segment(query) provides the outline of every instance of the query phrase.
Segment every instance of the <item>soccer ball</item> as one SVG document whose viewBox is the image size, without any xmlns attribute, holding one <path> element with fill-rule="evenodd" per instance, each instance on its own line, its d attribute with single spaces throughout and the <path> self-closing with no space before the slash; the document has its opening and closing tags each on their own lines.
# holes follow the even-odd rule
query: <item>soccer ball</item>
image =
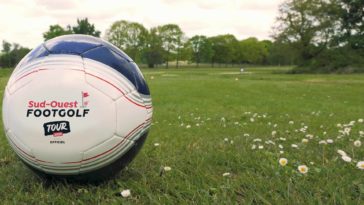
<svg viewBox="0 0 364 205">
<path fill-rule="evenodd" d="M 10 145 L 23 162 L 38 174 L 48 177 L 85 181 L 97 181 L 115 175 L 133 159 L 144 143 L 151 123 L 152 111 L 151 99 L 149 89 L 142 74 L 137 66 L 130 57 L 113 45 L 101 39 L 84 35 L 64 35 L 50 40 L 40 45 L 25 56 L 12 73 L 5 90 L 3 102 L 3 120 L 7 138 Z"/>
</svg>

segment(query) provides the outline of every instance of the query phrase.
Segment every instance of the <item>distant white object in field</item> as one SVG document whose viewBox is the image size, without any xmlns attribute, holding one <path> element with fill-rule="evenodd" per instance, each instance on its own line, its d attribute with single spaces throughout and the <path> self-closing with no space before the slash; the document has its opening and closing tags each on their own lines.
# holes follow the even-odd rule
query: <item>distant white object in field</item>
<svg viewBox="0 0 364 205">
<path fill-rule="evenodd" d="M 240 68 L 240 73 L 242 74 L 244 72 L 244 68 Z"/>
</svg>

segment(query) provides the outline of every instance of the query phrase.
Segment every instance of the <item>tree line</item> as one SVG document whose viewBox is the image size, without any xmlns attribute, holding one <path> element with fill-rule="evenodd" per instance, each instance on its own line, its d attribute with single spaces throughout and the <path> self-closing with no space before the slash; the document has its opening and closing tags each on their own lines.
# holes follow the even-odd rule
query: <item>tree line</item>
<svg viewBox="0 0 364 205">
<path fill-rule="evenodd" d="M 364 72 L 364 0 L 285 0 L 279 7 L 279 13 L 272 31 L 272 40 L 259 40 L 254 37 L 239 40 L 234 35 L 226 34 L 209 37 L 204 35 L 196 35 L 189 38 L 177 24 L 167 24 L 154 27 L 148 29 L 140 23 L 123 20 L 116 21 L 105 31 L 103 38 L 112 43 L 124 51 L 138 63 L 144 64 L 151 68 L 161 66 L 169 68 L 172 61 L 175 67 L 179 67 L 182 61 L 191 63 L 198 68 L 202 64 L 211 66 L 246 65 L 296 65 L 294 72 Z M 77 20 L 76 25 L 63 27 L 59 25 L 51 25 L 47 31 L 43 33 L 44 40 L 67 34 L 85 34 L 100 37 L 101 33 L 97 28 L 85 18 Z M 4 41 L 2 54 L 0 54 L 0 67 L 13 67 L 16 63 L 29 49 Z"/>
<path fill-rule="evenodd" d="M 255 37 L 239 40 L 233 35 L 229 34 L 220 35 L 209 37 L 202 35 L 196 35 L 188 38 L 177 24 L 167 24 L 154 27 L 147 29 L 140 23 L 121 20 L 113 23 L 105 34 L 105 39 L 109 41 L 126 52 L 136 61 L 147 64 L 151 68 L 163 64 L 167 69 L 169 66 L 169 62 L 174 61 L 177 68 L 182 61 L 194 63 L 197 68 L 202 64 L 207 64 L 212 67 L 217 66 L 240 65 L 244 64 L 275 65 L 287 65 L 296 63 L 296 56 L 293 54 L 286 55 L 285 53 L 289 48 L 284 46 L 284 42 L 277 45 L 273 42 L 269 40 L 259 40 Z"/>
<path fill-rule="evenodd" d="M 295 56 L 284 55 L 284 50 L 276 46 L 272 41 L 266 40 L 260 41 L 255 37 L 239 40 L 233 35 L 228 34 L 209 37 L 202 35 L 196 35 L 188 38 L 179 26 L 175 24 L 169 24 L 153 27 L 148 29 L 138 22 L 133 22 L 121 20 L 113 23 L 106 31 L 103 37 L 110 42 L 124 51 L 135 61 L 146 65 L 151 68 L 159 66 L 170 67 L 170 62 L 174 62 L 173 67 L 180 67 L 180 61 L 188 62 L 194 66 L 198 67 L 202 64 L 214 67 L 217 66 L 224 66 L 241 64 L 280 65 L 295 64 Z M 65 27 L 58 25 L 50 25 L 48 30 L 43 33 L 43 37 L 45 41 L 61 35 L 72 34 L 85 34 L 100 37 L 101 32 L 97 30 L 93 24 L 89 22 L 88 18 L 77 19 L 77 24 L 73 26 L 69 25 Z M 1 55 L 0 62 L 0 67 L 14 67 L 19 60 L 30 50 L 15 45 L 13 52 L 3 45 L 3 51 Z M 20 47 L 22 52 L 17 53 Z M 14 60 L 7 60 L 12 57 Z"/>
</svg>

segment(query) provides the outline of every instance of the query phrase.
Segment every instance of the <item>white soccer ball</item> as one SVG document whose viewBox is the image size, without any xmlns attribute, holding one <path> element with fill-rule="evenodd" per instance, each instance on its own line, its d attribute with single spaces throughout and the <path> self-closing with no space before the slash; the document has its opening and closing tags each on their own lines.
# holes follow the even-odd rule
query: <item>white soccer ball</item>
<svg viewBox="0 0 364 205">
<path fill-rule="evenodd" d="M 82 35 L 67 35 L 52 39 L 42 44 L 29 53 L 14 70 L 9 80 L 4 93 L 3 106 L 3 120 L 7 138 L 9 143 L 21 160 L 33 170 L 44 176 L 58 177 L 86 181 L 104 179 L 117 173 L 131 161 L 144 143 L 151 123 L 152 111 L 151 99 L 148 87 L 137 65 L 124 53 L 114 46 L 98 38 Z"/>
</svg>

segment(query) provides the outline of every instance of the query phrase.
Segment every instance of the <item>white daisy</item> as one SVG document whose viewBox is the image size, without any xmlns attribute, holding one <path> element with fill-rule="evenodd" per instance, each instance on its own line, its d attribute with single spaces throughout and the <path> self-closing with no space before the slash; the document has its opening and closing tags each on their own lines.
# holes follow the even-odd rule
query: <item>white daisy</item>
<svg viewBox="0 0 364 205">
<path fill-rule="evenodd" d="M 167 166 L 166 165 L 163 169 L 165 170 L 163 171 L 171 171 L 171 167 Z"/>
<path fill-rule="evenodd" d="M 298 148 L 298 145 L 294 144 L 291 144 L 291 147 L 294 148 Z"/>
<path fill-rule="evenodd" d="M 356 140 L 355 142 L 354 140 L 354 146 L 356 147 L 360 147 L 362 143 L 361 142 L 360 140 Z"/>
<path fill-rule="evenodd" d="M 364 170 L 364 161 L 360 161 L 356 163 L 358 164 L 356 165 L 359 169 Z"/>
<path fill-rule="evenodd" d="M 342 159 L 346 162 L 351 162 L 352 161 L 351 157 L 350 157 L 346 155 L 342 155 Z"/>
<path fill-rule="evenodd" d="M 319 143 L 320 144 L 326 144 L 328 143 L 324 140 L 320 140 Z"/>
<path fill-rule="evenodd" d="M 228 172 L 226 172 L 221 175 L 224 177 L 226 177 L 232 175 Z"/>
<path fill-rule="evenodd" d="M 306 174 L 308 171 L 308 167 L 305 165 L 302 165 L 298 166 L 298 171 L 303 174 Z"/>
<path fill-rule="evenodd" d="M 129 189 L 125 189 L 127 190 L 124 190 L 121 192 L 120 193 L 121 196 L 125 198 L 130 196 L 131 194 L 130 190 Z"/>
<path fill-rule="evenodd" d="M 337 149 L 337 153 L 341 155 L 342 156 L 347 156 L 347 155 L 344 151 L 339 149 L 338 151 Z"/>
<path fill-rule="evenodd" d="M 286 166 L 288 162 L 289 161 L 285 158 L 280 158 L 279 160 L 279 164 L 282 166 Z"/>
</svg>

